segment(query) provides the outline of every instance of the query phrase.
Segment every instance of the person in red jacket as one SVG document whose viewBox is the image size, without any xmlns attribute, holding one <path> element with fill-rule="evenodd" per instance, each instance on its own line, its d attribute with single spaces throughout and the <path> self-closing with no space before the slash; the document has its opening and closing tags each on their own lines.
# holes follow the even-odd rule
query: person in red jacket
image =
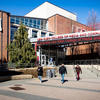
<svg viewBox="0 0 100 100">
<path fill-rule="evenodd" d="M 76 68 L 75 66 L 76 74 L 77 74 L 76 79 L 79 80 L 80 79 L 80 75 L 79 77 L 81 71 L 81 75 L 82 73 L 81 67 L 77 64 Z"/>
</svg>

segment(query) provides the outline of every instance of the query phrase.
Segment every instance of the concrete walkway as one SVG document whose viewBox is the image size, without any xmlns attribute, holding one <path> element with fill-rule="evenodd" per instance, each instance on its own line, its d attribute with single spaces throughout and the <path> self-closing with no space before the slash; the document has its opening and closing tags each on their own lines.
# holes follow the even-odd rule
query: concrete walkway
<svg viewBox="0 0 100 100">
<path fill-rule="evenodd" d="M 63 84 L 61 84 L 61 79 L 60 77 L 56 77 L 51 79 L 43 78 L 43 83 L 40 83 L 38 79 L 31 79 L 19 80 L 15 80 L 3 82 L 0 83 L 0 100 L 100 100 L 100 79 L 95 78 L 93 79 L 81 79 L 80 81 L 76 81 L 74 77 L 65 77 L 65 83 Z"/>
</svg>

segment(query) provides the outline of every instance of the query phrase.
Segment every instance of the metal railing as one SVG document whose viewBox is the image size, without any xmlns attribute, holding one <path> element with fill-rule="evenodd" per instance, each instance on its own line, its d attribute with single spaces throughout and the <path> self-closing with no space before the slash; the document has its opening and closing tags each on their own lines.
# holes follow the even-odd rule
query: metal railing
<svg viewBox="0 0 100 100">
<path fill-rule="evenodd" d="M 91 67 L 87 67 L 87 69 L 94 73 L 94 75 L 95 73 L 97 77 L 100 77 L 100 71 L 99 67 L 100 69 L 100 64 L 98 65 L 91 65 Z"/>
<path fill-rule="evenodd" d="M 65 60 L 67 61 L 63 63 L 68 64 L 72 64 L 77 65 L 75 64 L 86 65 L 92 65 L 92 64 L 96 65 L 100 64 L 100 59 L 87 59 L 83 60 Z"/>
</svg>

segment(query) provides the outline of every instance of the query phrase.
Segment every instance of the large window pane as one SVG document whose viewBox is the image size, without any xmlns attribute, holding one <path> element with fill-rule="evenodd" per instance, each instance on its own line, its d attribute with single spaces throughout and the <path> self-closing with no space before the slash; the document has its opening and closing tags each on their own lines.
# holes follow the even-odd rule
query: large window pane
<svg viewBox="0 0 100 100">
<path fill-rule="evenodd" d="M 16 24 L 20 24 L 20 20 L 17 16 L 16 19 Z"/>
<path fill-rule="evenodd" d="M 15 17 L 11 17 L 11 23 L 15 23 Z"/>
<path fill-rule="evenodd" d="M 43 29 L 43 20 L 41 20 L 41 29 Z"/>
<path fill-rule="evenodd" d="M 14 34 L 17 30 L 18 27 L 14 26 L 11 26 L 11 31 L 10 38 L 11 42 L 14 38 Z"/>
<path fill-rule="evenodd" d="M 46 33 L 42 32 L 41 33 L 41 37 L 45 37 Z"/>
<path fill-rule="evenodd" d="M 46 22 L 47 21 L 43 20 L 43 29 L 46 29 Z"/>
<path fill-rule="evenodd" d="M 33 19 L 33 27 L 36 28 L 36 19 Z"/>
<path fill-rule="evenodd" d="M 21 17 L 21 21 L 24 25 L 25 23 L 23 22 L 25 22 L 23 17 Z"/>
<path fill-rule="evenodd" d="M 40 20 L 38 18 L 37 23 L 37 25 L 40 25 Z"/>
<path fill-rule="evenodd" d="M 11 16 L 11 23 L 13 23 L 20 24 L 22 21 L 22 24 L 26 25 L 26 26 L 40 29 L 46 29 L 46 20 L 42 19 L 30 18 L 17 16 Z"/>
<path fill-rule="evenodd" d="M 28 22 L 28 18 L 25 18 L 25 25 L 29 26 L 27 25 L 29 25 Z"/>
<path fill-rule="evenodd" d="M 32 38 L 37 38 L 37 31 L 33 30 L 32 31 Z"/>
</svg>

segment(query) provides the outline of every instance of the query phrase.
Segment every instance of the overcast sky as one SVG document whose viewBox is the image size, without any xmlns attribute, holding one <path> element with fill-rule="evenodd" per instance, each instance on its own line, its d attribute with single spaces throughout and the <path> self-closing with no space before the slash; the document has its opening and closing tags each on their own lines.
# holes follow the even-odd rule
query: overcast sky
<svg viewBox="0 0 100 100">
<path fill-rule="evenodd" d="M 86 24 L 87 23 L 87 19 L 89 11 L 92 11 L 92 9 L 97 13 L 97 17 L 99 21 L 100 19 L 100 0 L 0 0 L 0 10 L 6 11 L 11 13 L 12 15 L 16 15 L 23 16 L 34 9 L 35 8 L 37 7 L 46 1 L 47 1 L 55 5 L 71 12 L 76 14 L 78 19 L 78 23 L 79 22 L 83 24 Z"/>
</svg>

